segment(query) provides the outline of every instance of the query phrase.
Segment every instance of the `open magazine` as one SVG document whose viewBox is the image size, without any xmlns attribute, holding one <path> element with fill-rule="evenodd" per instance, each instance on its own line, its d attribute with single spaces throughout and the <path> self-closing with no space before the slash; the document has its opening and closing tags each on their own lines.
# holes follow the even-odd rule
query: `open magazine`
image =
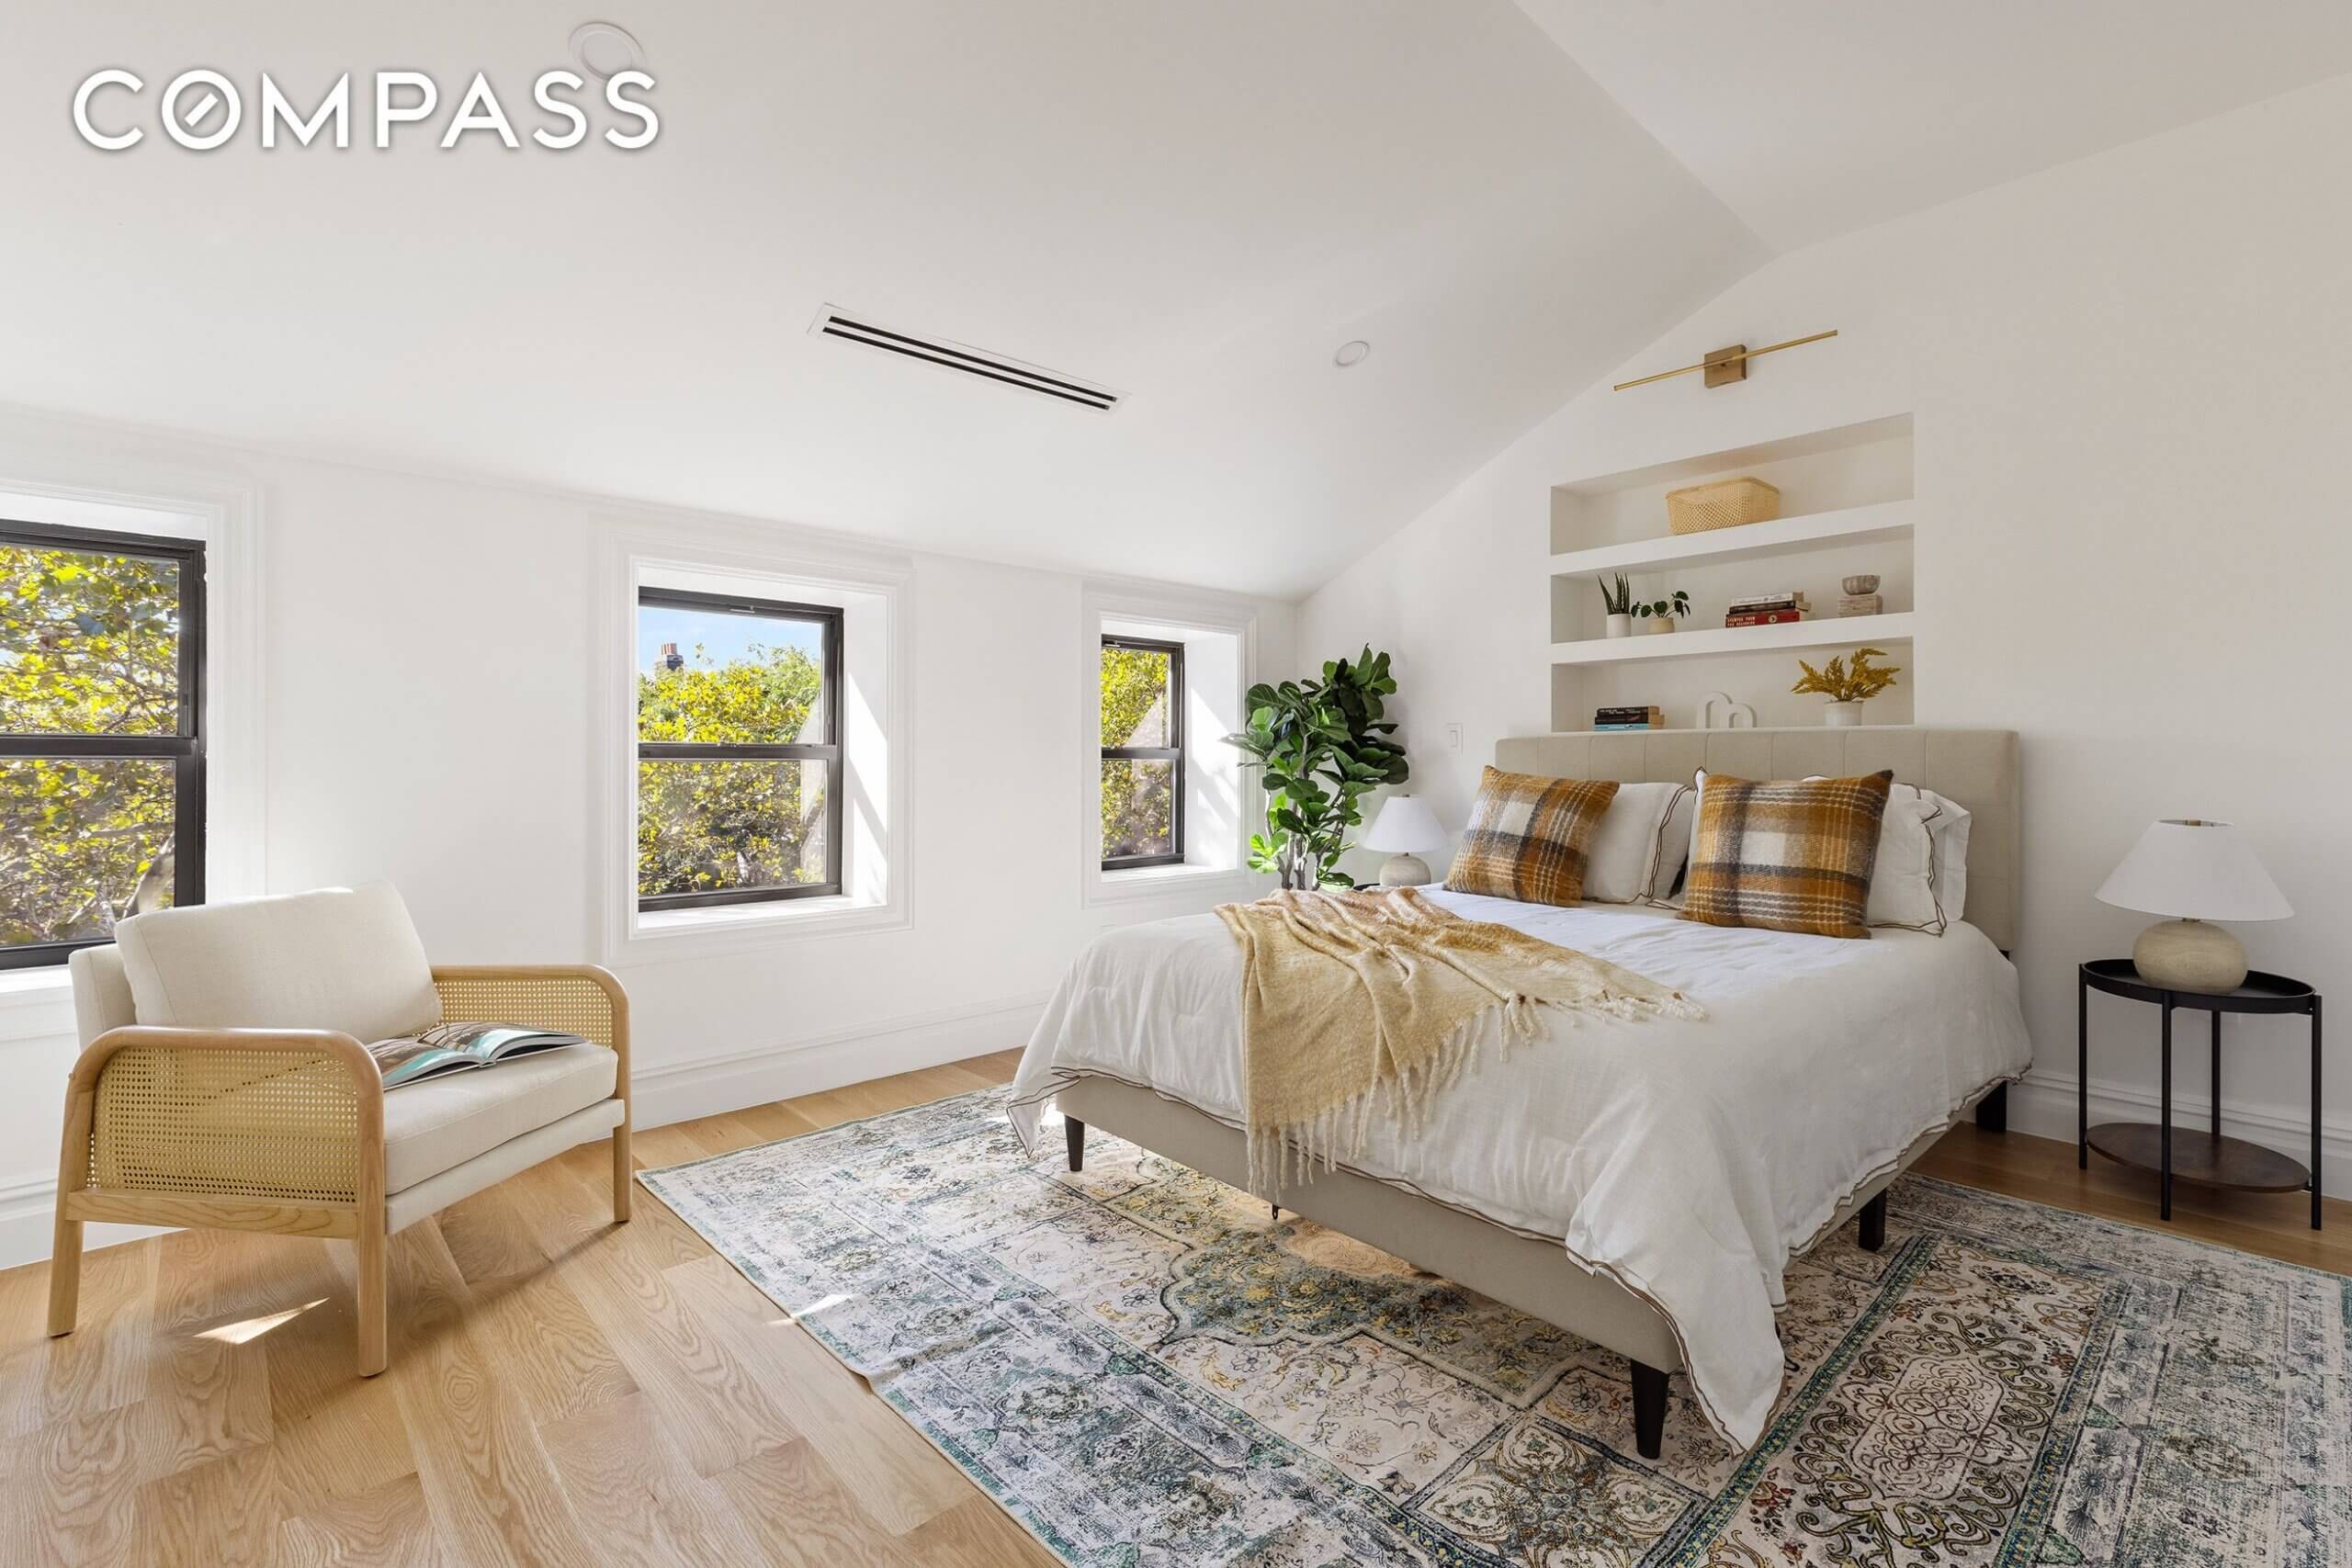
<svg viewBox="0 0 2352 1568">
<path fill-rule="evenodd" d="M 456 1071 L 489 1066 L 526 1055 L 589 1043 L 578 1035 L 481 1021 L 452 1021 L 432 1026 L 414 1034 L 372 1043 L 368 1048 L 379 1066 L 384 1088 L 389 1089 Z"/>
</svg>

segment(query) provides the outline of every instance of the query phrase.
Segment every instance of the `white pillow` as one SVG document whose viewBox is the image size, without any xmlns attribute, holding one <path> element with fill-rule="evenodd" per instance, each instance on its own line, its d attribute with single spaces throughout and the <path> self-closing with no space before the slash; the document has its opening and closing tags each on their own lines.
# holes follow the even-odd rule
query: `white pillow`
<svg viewBox="0 0 2352 1568">
<path fill-rule="evenodd" d="M 397 891 L 388 883 L 165 910 L 121 920 L 115 933 L 139 1023 L 202 1028 L 295 1028 L 340 1030 L 366 1043 L 398 1036 L 439 1021 L 440 1005 L 424 949 Z"/>
<path fill-rule="evenodd" d="M 1935 870 L 1939 900 L 1947 921 L 1963 920 L 1968 883 L 1968 851 L 1971 834 L 1971 813 L 1957 803 L 1932 791 L 1918 789 L 1919 796 L 1939 807 L 1929 825 L 1934 846 Z"/>
<path fill-rule="evenodd" d="M 1891 788 L 1883 816 L 1878 847 L 1867 898 L 1865 923 L 1871 927 L 1916 930 L 1940 936 L 1948 921 L 1939 901 L 1931 823 L 1939 808 L 1913 786 L 1896 784 Z"/>
<path fill-rule="evenodd" d="M 1652 887 L 1661 829 L 1683 786 L 1670 783 L 1622 783 L 1596 827 L 1588 848 L 1582 897 L 1589 901 L 1629 903 L 1644 896 Z"/>
<path fill-rule="evenodd" d="M 1675 785 L 1677 793 L 1657 837 L 1658 852 L 1645 902 L 1664 905 L 1669 903 L 1687 868 L 1695 836 L 1699 790 L 1695 784 Z"/>
</svg>

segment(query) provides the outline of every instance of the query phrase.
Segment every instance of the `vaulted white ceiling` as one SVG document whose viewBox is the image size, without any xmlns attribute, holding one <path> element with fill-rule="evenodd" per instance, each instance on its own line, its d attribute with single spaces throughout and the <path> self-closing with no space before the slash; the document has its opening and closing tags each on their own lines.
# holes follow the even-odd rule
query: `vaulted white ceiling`
<svg viewBox="0 0 2352 1568">
<path fill-rule="evenodd" d="M 1849 231 L 2352 70 L 2352 4 L 2335 0 L 1521 0 L 1554 39 L 1777 252 Z"/>
<path fill-rule="evenodd" d="M 2002 4 L 1995 46 L 1920 17 L 1988 11 L 1809 0 L 1793 6 L 1597 0 L 1218 0 L 1104 6 L 1100 0 L 794 0 L 614 12 L 643 41 L 664 129 L 644 152 L 435 148 L 442 119 L 371 148 L 261 151 L 252 134 L 194 155 L 152 131 L 160 85 L 188 65 L 219 68 L 254 96 L 264 69 L 305 105 L 344 70 L 424 69 L 452 99 L 479 68 L 519 114 L 583 14 L 545 0 L 302 8 L 250 0 L 9 8 L 0 18 L 0 398 L 289 449 L 750 513 L 991 557 L 1294 595 L 1318 582 L 1645 341 L 1783 246 L 2352 66 L 2323 7 L 2273 0 L 2223 27 L 2119 29 L 2113 48 L 2064 7 Z M 1073 409 L 807 334 L 827 302 L 1114 387 L 1128 398 L 1112 415 Z M 149 81 L 145 142 L 113 155 L 83 145 L 67 113 L 74 85 L 98 66 L 127 66 Z M 2084 12 L 2222 16 L 2216 6 L 2086 2 Z M 1374 345 L 1364 365 L 1336 370 L 1332 350 L 1356 337 Z M 2074 72 L 2106 65 L 2123 82 L 2087 89 Z"/>
</svg>

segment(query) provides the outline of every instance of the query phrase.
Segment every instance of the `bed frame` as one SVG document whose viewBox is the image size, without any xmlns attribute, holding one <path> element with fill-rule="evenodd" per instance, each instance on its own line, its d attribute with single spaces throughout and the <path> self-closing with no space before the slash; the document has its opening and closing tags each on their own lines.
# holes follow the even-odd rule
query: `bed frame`
<svg viewBox="0 0 2352 1568">
<path fill-rule="evenodd" d="M 1512 772 L 1634 782 L 1681 782 L 1699 770 L 1747 778 L 1850 776 L 1891 767 L 1898 779 L 1945 794 L 1972 812 L 1966 918 L 2007 953 L 2014 944 L 2018 862 L 2018 746 L 2014 731 L 1904 727 L 1555 734 L 1501 741 L 1495 765 Z M 1660 1458 L 1668 1375 L 1687 1363 L 1674 1325 L 1653 1303 L 1605 1269 L 1589 1272 L 1567 1255 L 1560 1237 L 1522 1234 L 1423 1194 L 1341 1168 L 1283 1191 L 1284 1202 L 1300 1214 L 1627 1357 L 1631 1362 L 1637 1450 L 1646 1459 Z M 1070 1170 L 1080 1170 L 1089 1124 L 1231 1185 L 1247 1189 L 1246 1141 L 1242 1131 L 1154 1090 L 1106 1077 L 1087 1075 L 1058 1089 Z M 1987 1131 L 2006 1132 L 2007 1083 L 1987 1084 L 1883 1169 L 1858 1173 L 1850 1194 L 1810 1246 L 1858 1216 L 1860 1246 L 1875 1252 L 1885 1241 L 1886 1188 L 1966 1114 Z"/>
</svg>

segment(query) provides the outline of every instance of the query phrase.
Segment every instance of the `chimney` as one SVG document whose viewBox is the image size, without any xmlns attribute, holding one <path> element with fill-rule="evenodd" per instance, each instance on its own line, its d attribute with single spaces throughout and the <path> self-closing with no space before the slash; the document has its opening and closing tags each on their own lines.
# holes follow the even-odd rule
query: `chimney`
<svg viewBox="0 0 2352 1568">
<path fill-rule="evenodd" d="M 674 671 L 682 668 L 684 661 L 678 650 L 678 645 L 673 642 L 661 645 L 661 663 L 664 669 Z"/>
</svg>

